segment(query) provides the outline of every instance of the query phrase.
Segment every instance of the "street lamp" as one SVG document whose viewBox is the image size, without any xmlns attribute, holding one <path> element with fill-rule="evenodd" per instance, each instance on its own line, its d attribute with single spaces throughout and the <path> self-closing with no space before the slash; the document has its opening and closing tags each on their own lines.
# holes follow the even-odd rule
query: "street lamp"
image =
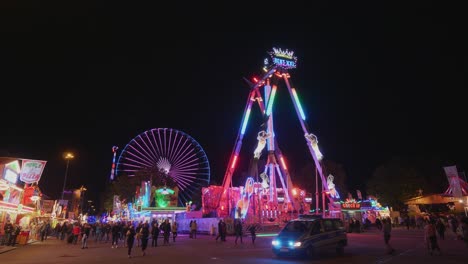
<svg viewBox="0 0 468 264">
<path fill-rule="evenodd" d="M 64 196 L 64 193 L 66 185 L 67 178 L 69 165 L 70 160 L 74 158 L 74 154 L 70 152 L 66 152 L 68 153 L 65 153 L 64 157 L 67 162 L 66 164 L 66 168 L 65 173 L 64 182 L 62 190 L 61 200 L 63 200 Z"/>
<path fill-rule="evenodd" d="M 88 189 L 83 186 L 81 186 L 79 190 L 80 190 L 80 214 L 83 215 L 83 206 L 84 196 L 84 192 L 87 191 L 87 190 Z"/>
</svg>

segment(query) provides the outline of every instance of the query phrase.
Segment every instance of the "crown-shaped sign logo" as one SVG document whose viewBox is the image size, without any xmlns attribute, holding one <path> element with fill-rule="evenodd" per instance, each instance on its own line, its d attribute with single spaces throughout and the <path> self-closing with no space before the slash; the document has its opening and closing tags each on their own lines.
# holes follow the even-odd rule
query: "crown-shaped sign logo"
<svg viewBox="0 0 468 264">
<path fill-rule="evenodd" d="M 282 57 L 288 59 L 295 59 L 294 55 L 294 51 L 290 51 L 287 49 L 283 50 L 280 48 L 273 48 L 272 56 L 273 55 L 277 57 Z"/>
</svg>

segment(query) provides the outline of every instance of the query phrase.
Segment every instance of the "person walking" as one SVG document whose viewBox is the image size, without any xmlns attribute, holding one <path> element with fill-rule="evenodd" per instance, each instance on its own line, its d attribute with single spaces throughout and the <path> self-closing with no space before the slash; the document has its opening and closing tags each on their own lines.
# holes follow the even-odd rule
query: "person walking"
<svg viewBox="0 0 468 264">
<path fill-rule="evenodd" d="M 160 229 L 158 225 L 159 225 L 158 222 L 155 222 L 153 225 L 152 232 L 151 230 L 152 234 L 152 247 L 157 247 L 158 238 L 160 233 Z"/>
<path fill-rule="evenodd" d="M 252 244 L 255 244 L 256 236 L 256 226 L 257 225 L 253 224 L 249 227 L 248 231 L 249 229 L 251 236 Z"/>
<path fill-rule="evenodd" d="M 111 230 L 112 236 L 112 244 L 111 248 L 118 248 L 118 244 L 119 234 L 120 230 L 118 224 L 113 222 Z"/>
<path fill-rule="evenodd" d="M 141 229 L 141 243 L 142 255 L 144 256 L 146 255 L 146 251 L 145 253 L 148 243 L 149 236 L 150 232 L 149 229 L 149 225 L 148 223 L 144 223 L 142 228 Z"/>
<path fill-rule="evenodd" d="M 389 242 L 391 237 L 391 232 L 392 228 L 390 219 L 386 218 L 385 217 L 382 221 L 382 227 L 384 236 L 384 240 L 386 247 L 387 253 L 389 254 L 393 254 L 395 253 L 395 249 L 391 246 Z"/>
<path fill-rule="evenodd" d="M 237 244 L 238 237 L 240 240 L 241 244 L 243 244 L 243 240 L 242 236 L 243 236 L 242 224 L 240 220 L 236 220 L 234 227 L 235 235 L 235 244 Z"/>
<path fill-rule="evenodd" d="M 425 234 L 424 238 L 430 255 L 433 255 L 435 250 L 437 250 L 440 256 L 441 252 L 441 251 L 437 241 L 436 230 L 434 220 L 428 220 L 425 227 L 424 228 L 424 234 Z"/>
<path fill-rule="evenodd" d="M 88 239 L 90 235 L 91 228 L 89 224 L 87 223 L 85 224 L 84 224 L 82 232 L 82 245 L 81 249 L 86 249 L 88 248 L 87 243 Z"/>
<path fill-rule="evenodd" d="M 134 227 L 132 226 L 134 225 L 129 224 L 127 229 L 126 236 L 126 242 L 128 249 L 128 258 L 131 258 L 131 253 L 133 246 L 135 238 L 136 232 Z"/>
<path fill-rule="evenodd" d="M 215 239 L 216 241 L 217 242 L 220 237 L 222 242 L 222 225 L 223 221 L 221 218 L 218 223 L 218 233 Z"/>
</svg>

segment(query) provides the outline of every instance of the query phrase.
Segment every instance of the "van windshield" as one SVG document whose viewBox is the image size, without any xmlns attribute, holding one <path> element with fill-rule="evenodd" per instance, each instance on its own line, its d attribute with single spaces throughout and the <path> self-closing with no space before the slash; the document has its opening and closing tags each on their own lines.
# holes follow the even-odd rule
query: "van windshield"
<svg viewBox="0 0 468 264">
<path fill-rule="evenodd" d="M 309 221 L 291 221 L 285 226 L 282 232 L 295 233 L 303 233 L 309 230 L 313 222 Z"/>
</svg>

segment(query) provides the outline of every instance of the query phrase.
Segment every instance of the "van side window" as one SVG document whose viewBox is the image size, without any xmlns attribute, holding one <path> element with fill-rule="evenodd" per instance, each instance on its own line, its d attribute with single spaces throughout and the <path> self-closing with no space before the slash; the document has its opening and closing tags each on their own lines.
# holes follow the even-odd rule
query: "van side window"
<svg viewBox="0 0 468 264">
<path fill-rule="evenodd" d="M 315 235 L 320 233 L 320 231 L 321 227 L 320 222 L 318 222 L 314 223 L 314 224 L 311 231 L 311 235 Z"/>
<path fill-rule="evenodd" d="M 327 232 L 335 230 L 335 228 L 332 221 L 329 219 L 327 219 L 323 221 L 323 225 L 324 225 L 325 232 Z"/>
<path fill-rule="evenodd" d="M 335 229 L 335 230 L 339 230 L 344 228 L 343 226 L 343 222 L 339 220 L 335 220 L 333 221 Z"/>
</svg>

